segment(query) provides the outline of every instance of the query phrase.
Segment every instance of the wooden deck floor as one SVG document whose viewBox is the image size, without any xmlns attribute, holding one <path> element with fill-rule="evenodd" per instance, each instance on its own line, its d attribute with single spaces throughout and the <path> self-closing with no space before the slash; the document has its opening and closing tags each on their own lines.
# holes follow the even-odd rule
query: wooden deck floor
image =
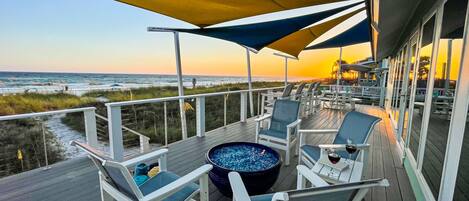
<svg viewBox="0 0 469 201">
<path fill-rule="evenodd" d="M 70 201 L 77 200 L 100 200 L 97 171 L 87 158 L 79 158 L 55 164 L 48 170 L 42 170 L 38 169 L 2 179 L 0 181 L 0 200 L 66 200 Z M 383 118 L 383 121 L 379 123 L 370 139 L 369 143 L 373 145 L 368 166 L 368 170 L 364 174 L 365 178 L 387 178 L 390 182 L 391 186 L 385 189 L 374 189 L 367 195 L 366 200 L 387 201 L 408 201 L 415 200 L 407 175 L 400 162 L 398 150 L 389 119 L 382 109 L 370 106 L 357 106 L 357 110 Z M 206 151 L 213 146 L 226 142 L 237 141 L 253 141 L 255 125 L 251 118 L 247 123 L 237 123 L 208 132 L 205 138 L 192 138 L 169 145 L 168 166 L 169 170 L 183 175 L 203 164 Z M 339 111 L 325 109 L 303 121 L 302 128 L 335 128 L 339 126 L 345 113 Z M 296 184 L 296 169 L 297 157 L 292 157 L 291 166 L 282 166 L 280 175 L 272 190 L 277 191 L 294 189 Z M 333 137 L 325 135 L 312 137 L 307 139 L 309 144 L 330 143 Z M 225 200 L 230 200 L 219 193 L 214 186 L 210 184 L 210 201 Z"/>
</svg>

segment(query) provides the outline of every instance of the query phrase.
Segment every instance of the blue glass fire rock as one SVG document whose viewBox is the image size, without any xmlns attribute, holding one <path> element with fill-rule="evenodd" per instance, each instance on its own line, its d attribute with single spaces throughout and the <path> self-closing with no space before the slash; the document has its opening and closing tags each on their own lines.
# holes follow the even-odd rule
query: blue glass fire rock
<svg viewBox="0 0 469 201">
<path fill-rule="evenodd" d="M 242 144 L 238 144 L 240 145 L 228 146 L 219 148 L 214 150 L 210 156 L 211 160 L 216 164 L 224 168 L 236 171 L 240 171 L 251 172 L 260 171 L 268 169 L 274 166 L 278 162 L 279 158 L 272 153 L 260 147 L 256 147 Z"/>
</svg>

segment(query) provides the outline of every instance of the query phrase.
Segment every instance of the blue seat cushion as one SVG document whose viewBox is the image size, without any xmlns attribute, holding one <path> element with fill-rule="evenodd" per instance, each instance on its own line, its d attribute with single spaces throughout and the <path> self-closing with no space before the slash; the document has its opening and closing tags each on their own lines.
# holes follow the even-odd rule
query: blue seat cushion
<svg viewBox="0 0 469 201">
<path fill-rule="evenodd" d="M 140 190 L 144 196 L 149 194 L 159 189 L 180 178 L 181 177 L 173 173 L 165 171 L 164 171 L 151 178 L 140 186 L 139 187 Z M 176 193 L 172 195 L 165 199 L 163 200 L 166 201 L 184 201 L 196 191 L 200 188 L 198 185 L 194 183 L 188 185 Z"/>
<path fill-rule="evenodd" d="M 319 160 L 320 156 L 320 148 L 316 146 L 308 145 L 303 145 L 302 147 L 301 145 L 301 150 L 302 150 L 311 158 L 316 161 Z"/>
<path fill-rule="evenodd" d="M 262 129 L 258 132 L 260 133 L 258 134 L 265 135 L 281 139 L 286 139 L 286 134 L 288 133 L 284 132 L 271 129 Z"/>
<path fill-rule="evenodd" d="M 251 201 L 271 201 L 273 197 L 274 194 L 266 194 L 262 195 L 252 196 L 250 197 Z"/>
</svg>

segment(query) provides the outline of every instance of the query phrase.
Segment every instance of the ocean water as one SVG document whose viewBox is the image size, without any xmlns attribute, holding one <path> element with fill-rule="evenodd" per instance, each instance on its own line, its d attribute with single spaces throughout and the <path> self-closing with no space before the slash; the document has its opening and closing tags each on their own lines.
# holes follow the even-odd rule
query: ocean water
<svg viewBox="0 0 469 201">
<path fill-rule="evenodd" d="M 0 94 L 33 92 L 44 93 L 51 93 L 66 90 L 79 95 L 86 92 L 94 90 L 101 90 L 121 88 L 134 88 L 156 86 L 177 86 L 177 79 L 176 75 L 137 74 L 106 74 L 84 73 L 50 73 L 28 72 L 0 72 Z M 197 86 L 209 86 L 227 83 L 236 83 L 247 82 L 247 78 L 239 76 L 213 76 L 187 75 L 183 77 L 183 85 L 187 87 L 192 87 L 192 81 L 195 77 Z M 280 77 L 253 77 L 253 81 L 280 81 L 284 79 Z"/>
</svg>

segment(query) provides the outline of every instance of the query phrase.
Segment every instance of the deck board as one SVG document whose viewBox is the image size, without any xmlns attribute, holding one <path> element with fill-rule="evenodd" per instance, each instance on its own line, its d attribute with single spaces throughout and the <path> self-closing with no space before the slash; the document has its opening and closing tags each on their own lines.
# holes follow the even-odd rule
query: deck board
<svg viewBox="0 0 469 201">
<path fill-rule="evenodd" d="M 0 179 L 0 200 L 100 200 L 97 172 L 90 161 L 86 158 L 77 158 L 55 164 L 48 170 L 38 169 L 20 174 Z M 383 121 L 379 123 L 370 138 L 369 143 L 373 146 L 370 154 L 369 167 L 364 173 L 364 178 L 387 178 L 392 186 L 385 189 L 373 189 L 367 196 L 365 200 L 411 201 L 415 199 L 411 189 L 407 175 L 400 162 L 398 151 L 390 121 L 383 110 L 376 107 L 359 105 L 356 110 L 381 117 Z M 207 132 L 206 136 L 202 138 L 195 137 L 169 145 L 168 162 L 168 169 L 180 175 L 186 174 L 192 170 L 205 163 L 205 154 L 209 148 L 225 142 L 242 141 L 254 141 L 255 124 L 252 118 L 245 123 L 236 123 Z M 338 128 L 345 113 L 337 110 L 324 109 L 315 114 L 303 119 L 301 128 Z M 292 156 L 290 166 L 282 166 L 278 180 L 271 191 L 279 191 L 293 189 L 296 185 L 296 165 L 298 161 L 297 156 Z M 333 139 L 334 135 L 319 135 L 317 136 L 308 136 L 306 140 L 308 144 L 330 143 Z M 210 200 L 218 201 L 231 200 L 218 192 L 214 185 L 210 183 Z M 284 153 L 280 152 L 283 158 Z"/>
</svg>

